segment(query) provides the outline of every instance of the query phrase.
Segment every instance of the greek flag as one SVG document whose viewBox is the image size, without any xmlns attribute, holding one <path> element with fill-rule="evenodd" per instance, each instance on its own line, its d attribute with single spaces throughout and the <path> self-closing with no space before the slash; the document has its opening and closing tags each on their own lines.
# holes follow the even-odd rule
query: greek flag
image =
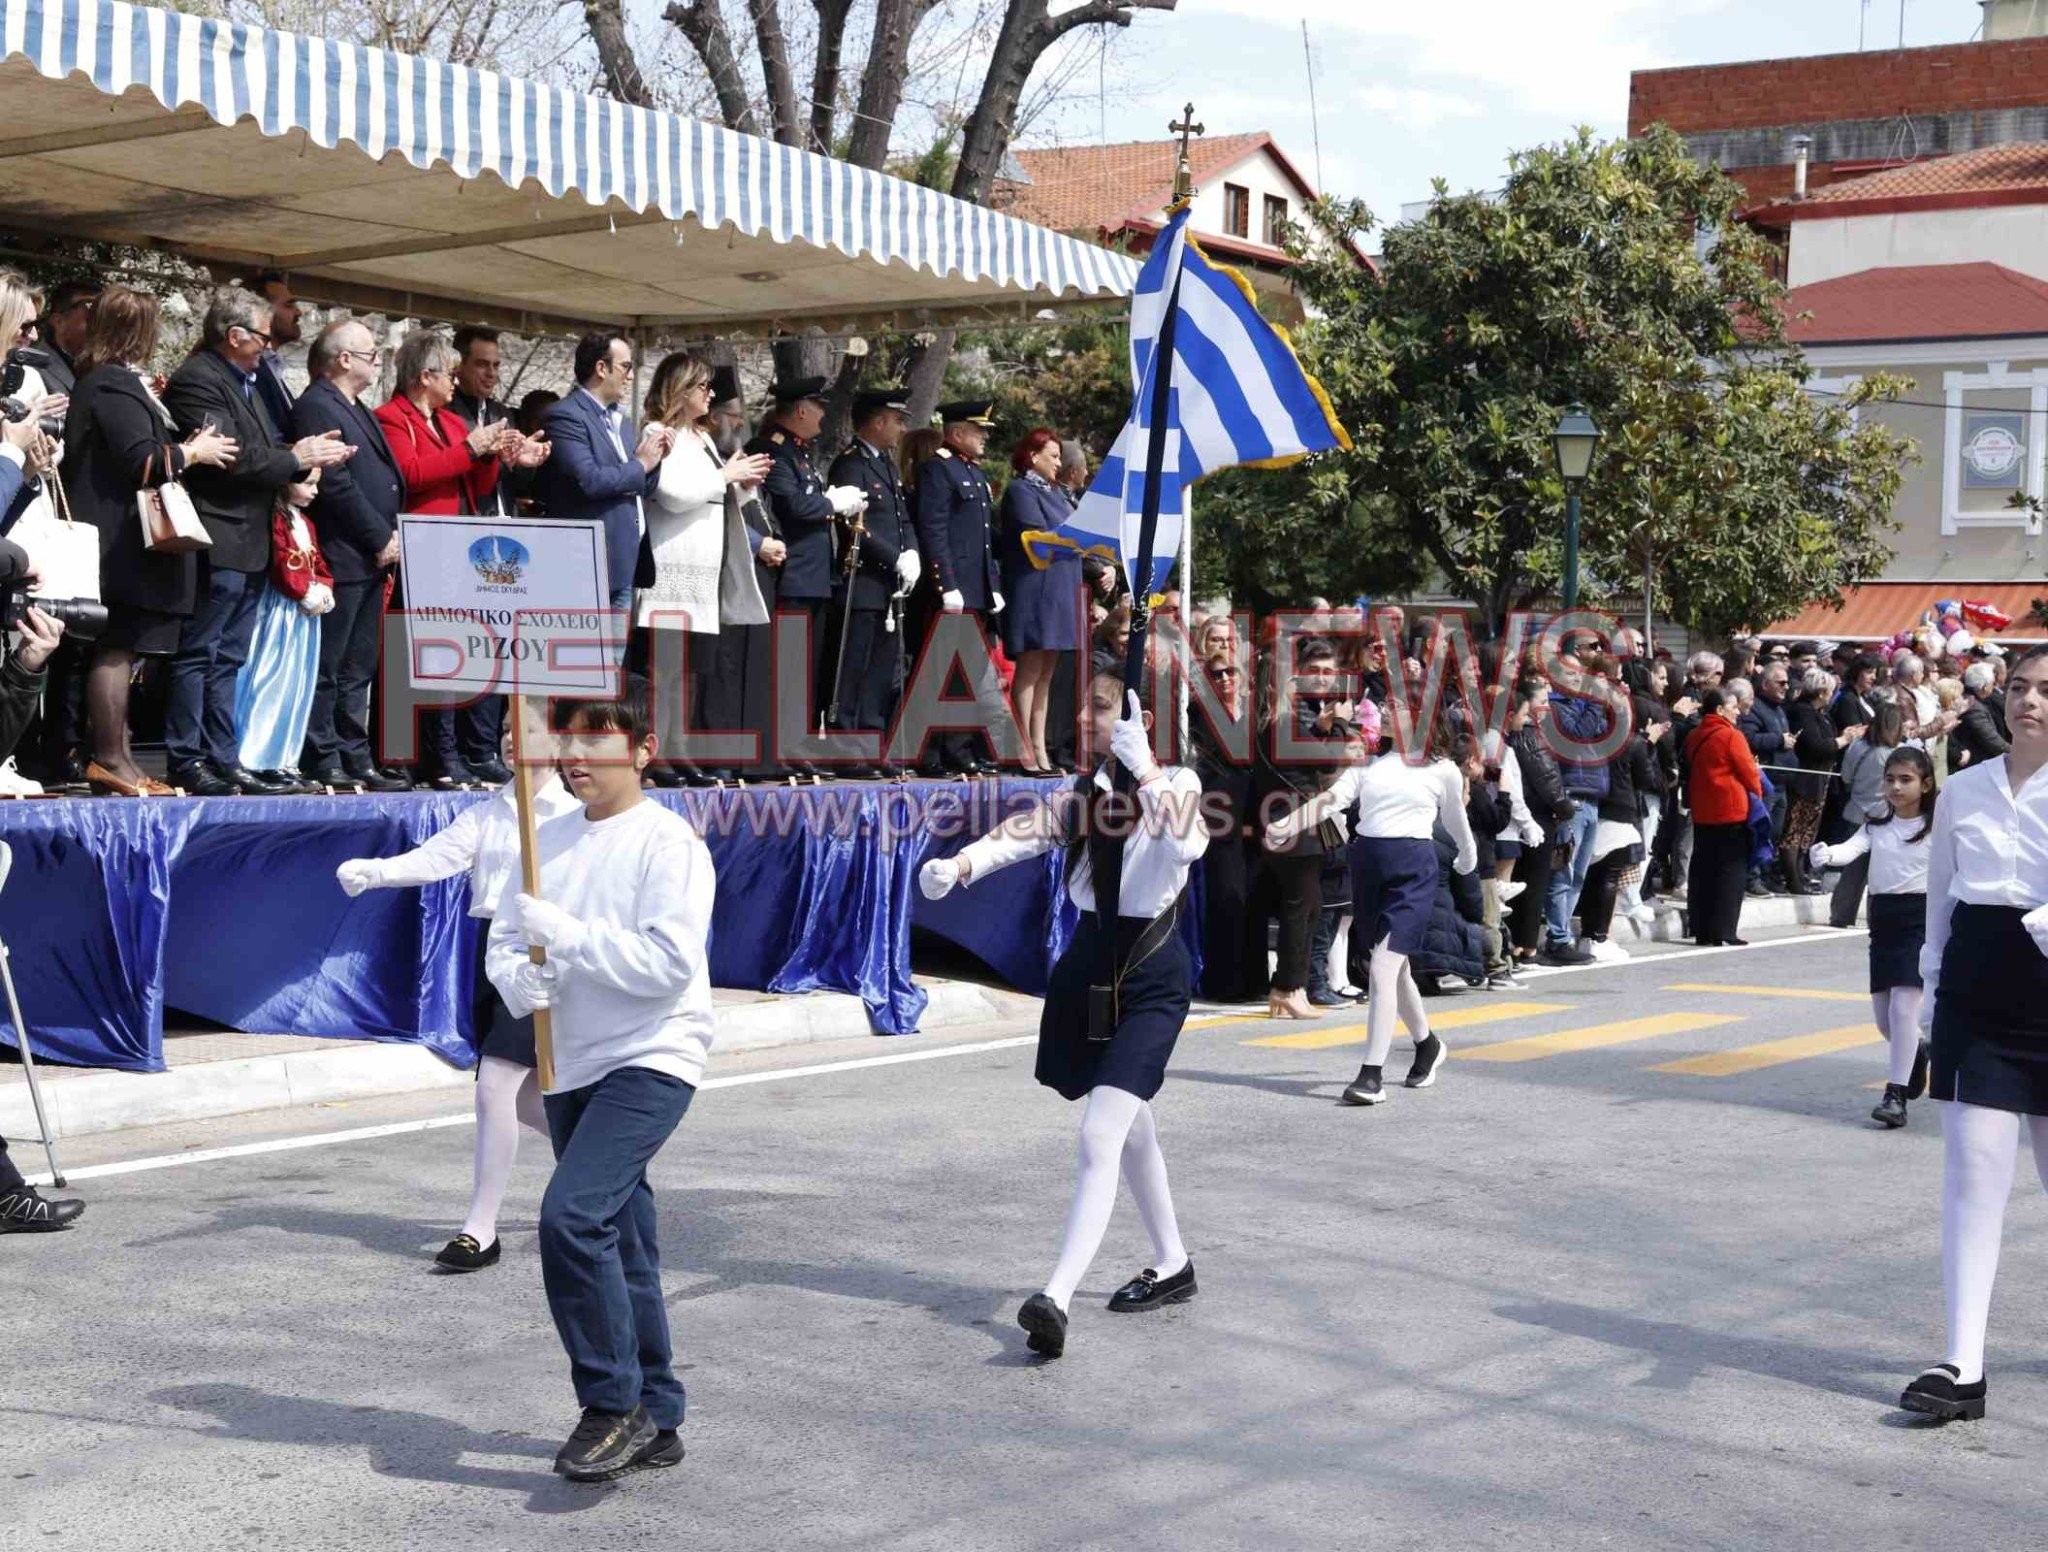
<svg viewBox="0 0 2048 1552">
<path fill-rule="evenodd" d="M 1352 446 L 1319 385 L 1306 374 L 1283 333 L 1258 313 L 1249 285 L 1233 271 L 1212 262 L 1186 230 L 1189 213 L 1184 207 L 1165 228 L 1138 276 L 1132 302 L 1131 349 L 1134 398 L 1130 417 L 1073 516 L 1056 534 L 1079 549 L 1119 555 L 1129 573 L 1136 567 L 1158 353 L 1155 347 L 1179 280 L 1158 525 L 1148 591 L 1158 591 L 1179 555 L 1190 487 L 1206 474 L 1237 465 L 1280 466 L 1315 452 Z"/>
</svg>

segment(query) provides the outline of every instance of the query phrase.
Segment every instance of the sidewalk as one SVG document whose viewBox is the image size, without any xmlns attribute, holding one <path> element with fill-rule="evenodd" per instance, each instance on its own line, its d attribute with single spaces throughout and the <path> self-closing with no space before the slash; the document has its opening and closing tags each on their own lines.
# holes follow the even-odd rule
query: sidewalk
<svg viewBox="0 0 2048 1552">
<path fill-rule="evenodd" d="M 454 1067 L 420 1046 L 235 1033 L 167 1034 L 165 1073 L 141 1074 L 39 1064 L 37 1071 L 53 1137 L 60 1138 L 312 1104 L 333 1103 L 435 1088 L 464 1089 L 474 1080 L 470 1070 Z M 792 996 L 721 990 L 716 995 L 718 1028 L 716 1055 L 869 1036 L 872 1032 L 863 1005 L 852 995 L 827 993 Z M 1037 1008 L 1037 999 L 966 981 L 918 979 L 931 998 L 919 1030 L 931 1031 L 1017 1018 Z M 0 1065 L 0 1131 L 25 1158 L 39 1135 L 23 1066 Z"/>
</svg>

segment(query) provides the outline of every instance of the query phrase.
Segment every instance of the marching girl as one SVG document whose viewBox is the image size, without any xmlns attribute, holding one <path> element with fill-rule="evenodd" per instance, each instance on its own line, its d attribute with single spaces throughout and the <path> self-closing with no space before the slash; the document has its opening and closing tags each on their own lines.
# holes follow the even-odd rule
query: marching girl
<svg viewBox="0 0 2048 1552">
<path fill-rule="evenodd" d="M 472 1202 L 461 1232 L 436 1255 L 436 1264 L 448 1272 L 470 1272 L 490 1267 L 501 1258 L 496 1222 L 517 1153 L 520 1124 L 548 1136 L 536 1075 L 535 1039 L 531 1014 L 514 1017 L 485 974 L 483 949 L 497 902 L 520 865 L 519 832 L 514 786 L 508 783 L 490 798 L 464 809 L 453 822 L 415 849 L 395 857 L 354 859 L 336 869 L 339 885 L 352 899 L 368 889 L 418 887 L 470 872 L 469 916 L 478 921 L 477 980 L 472 1003 L 480 1055 L 476 1078 L 476 1137 Z M 537 824 L 581 807 L 550 765 L 545 783 L 537 786 L 533 798 Z M 545 735 L 547 751 L 555 747 L 552 736 L 529 731 L 525 759 L 539 758 L 535 745 Z M 508 725 L 501 757 L 509 762 L 520 755 Z"/>
<path fill-rule="evenodd" d="M 1943 1275 L 1947 1320 L 1947 1359 L 1911 1380 L 1901 1399 L 1904 1409 L 1946 1420 L 1983 1417 L 1985 1408 L 1984 1344 L 2006 1203 L 2013 1185 L 2022 1120 L 2031 1132 L 2036 1169 L 2048 1186 L 2048 902 L 2048 660 L 2048 647 L 2032 648 L 2010 670 L 2006 704 L 2011 750 L 1952 776 L 1943 793 L 1929 846 L 1922 1024 L 1932 1035 L 1930 1093 L 1944 1105 Z"/>
<path fill-rule="evenodd" d="M 1381 1071 L 1392 1046 L 1397 1018 L 1406 1025 L 1415 1045 L 1415 1058 L 1403 1081 L 1416 1090 L 1434 1084 L 1447 1047 L 1432 1031 L 1408 960 L 1423 949 L 1439 882 L 1439 860 L 1432 833 L 1440 822 L 1456 849 L 1455 872 L 1469 875 L 1477 866 L 1477 849 L 1467 820 L 1464 775 L 1450 756 L 1452 734 L 1440 718 L 1427 726 L 1420 748 L 1411 754 L 1396 748 L 1347 769 L 1323 792 L 1266 827 L 1269 846 L 1286 843 L 1291 836 L 1358 804 L 1357 836 L 1352 844 L 1354 944 L 1361 932 L 1370 946 L 1365 1060 L 1355 1080 L 1342 1093 L 1344 1103 L 1369 1106 L 1385 1100 Z"/>
<path fill-rule="evenodd" d="M 1868 856 L 1870 986 L 1875 1023 L 1890 1045 L 1890 1066 L 1883 1097 L 1870 1115 L 1890 1129 L 1907 1125 L 1907 1103 L 1926 1093 L 1929 1047 L 1921 1037 L 1922 976 L 1919 963 L 1926 932 L 1929 840 L 1935 825 L 1935 772 L 1929 756 L 1919 747 L 1899 747 L 1888 756 L 1882 772 L 1882 787 L 1889 806 L 1887 813 L 1862 825 L 1847 841 L 1836 845 L 1814 843 L 1808 856 L 1816 873 L 1822 866 L 1841 867 Z"/>
<path fill-rule="evenodd" d="M 1177 927 L 1189 870 L 1208 844 L 1200 814 L 1201 780 L 1192 769 L 1160 766 L 1153 757 L 1148 714 L 1135 687 L 1128 695 L 1120 670 L 1099 670 L 1090 684 L 1090 750 L 1109 749 L 1137 780 L 1135 821 L 1126 828 L 1117 922 L 1107 927 L 1097 915 L 1091 850 L 1115 827 L 1102 822 L 1112 792 L 1110 762 L 946 859 L 930 859 L 920 869 L 920 887 L 930 900 L 1060 846 L 1066 852 L 1065 887 L 1081 914 L 1075 934 L 1052 971 L 1041 1022 L 1035 1076 L 1067 1100 L 1084 1100 L 1079 1143 L 1079 1173 L 1057 1262 L 1043 1290 L 1026 1301 L 1016 1316 L 1032 1351 L 1058 1358 L 1066 1346 L 1071 1298 L 1100 1246 L 1113 1210 L 1120 1168 L 1153 1245 L 1153 1263 L 1109 1299 L 1112 1312 L 1139 1312 L 1191 1299 L 1197 1291 L 1192 1263 L 1180 1236 L 1151 1107 L 1190 1006 L 1192 969 Z M 1121 971 L 1113 988 L 1101 987 L 1106 934 L 1114 931 Z"/>
</svg>

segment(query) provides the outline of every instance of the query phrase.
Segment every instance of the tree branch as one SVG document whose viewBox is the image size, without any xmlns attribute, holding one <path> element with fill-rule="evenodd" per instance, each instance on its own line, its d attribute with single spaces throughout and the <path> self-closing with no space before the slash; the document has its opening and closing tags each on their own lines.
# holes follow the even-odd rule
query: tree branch
<svg viewBox="0 0 2048 1552">
<path fill-rule="evenodd" d="M 622 0 L 583 0 L 583 9 L 587 28 L 598 53 L 607 91 L 618 101 L 650 108 L 656 104 L 641 71 L 625 28 Z"/>
<path fill-rule="evenodd" d="M 1048 45 L 1071 30 L 1087 25 L 1112 25 L 1127 29 L 1133 22 L 1133 10 L 1153 10 L 1170 11 L 1176 8 L 1177 0 L 1092 0 L 1086 4 L 1080 5 L 1047 20 L 1048 35 L 1046 41 Z"/>
<path fill-rule="evenodd" d="M 840 91 L 844 37 L 852 0 L 812 0 L 817 16 L 817 48 L 811 93 L 810 130 L 810 149 L 825 155 L 831 154 L 838 95 Z"/>
<path fill-rule="evenodd" d="M 782 30 L 777 0 L 748 0 L 748 9 L 753 20 L 771 114 L 773 138 L 781 144 L 799 146 L 804 144 L 802 125 L 798 111 L 787 43 Z"/>
<path fill-rule="evenodd" d="M 858 166 L 880 171 L 886 161 L 895 118 L 900 108 L 908 74 L 909 51 L 915 33 L 936 6 L 939 0 L 877 0 L 874 27 L 848 147 L 847 160 Z"/>
<path fill-rule="evenodd" d="M 755 136 L 761 131 L 717 0 L 674 0 L 662 15 L 682 32 L 698 55 L 711 80 L 722 120 L 728 128 Z"/>
</svg>

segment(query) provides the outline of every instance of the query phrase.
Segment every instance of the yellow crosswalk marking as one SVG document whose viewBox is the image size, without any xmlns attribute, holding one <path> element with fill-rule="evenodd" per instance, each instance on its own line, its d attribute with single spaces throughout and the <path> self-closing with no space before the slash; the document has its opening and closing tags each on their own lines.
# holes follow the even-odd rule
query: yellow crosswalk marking
<svg viewBox="0 0 2048 1552">
<path fill-rule="evenodd" d="M 1861 1023 L 1704 1055 L 1654 1066 L 1651 1071 L 1711 1077 L 1730 1076 L 1879 1042 L 1881 1038 L 1873 1024 Z"/>
<path fill-rule="evenodd" d="M 1448 1008 L 1430 1015 L 1431 1029 L 1444 1030 L 1470 1027 L 1524 1016 L 1568 1010 L 1572 1005 L 1548 1002 L 1502 1002 L 1462 1008 Z M 1297 1034 L 1270 1036 L 1243 1042 L 1247 1045 L 1294 1050 L 1318 1050 L 1365 1042 L 1367 1036 L 1364 1024 L 1353 1023 L 1332 1028 L 1312 1030 Z"/>
<path fill-rule="evenodd" d="M 1741 1021 L 1741 1015 L 1678 1012 L 1641 1017 L 1577 1029 L 1512 1039 L 1481 1046 L 1453 1048 L 1449 1054 L 1458 1059 L 1499 1062 L 1522 1062 L 1635 1041 L 1663 1035 L 1690 1032 Z"/>
<path fill-rule="evenodd" d="M 1666 992 L 1720 993 L 1804 1000 L 1856 1003 L 1868 1004 L 1867 994 L 1799 988 L 1711 983 L 1676 983 L 1663 987 Z"/>
</svg>

